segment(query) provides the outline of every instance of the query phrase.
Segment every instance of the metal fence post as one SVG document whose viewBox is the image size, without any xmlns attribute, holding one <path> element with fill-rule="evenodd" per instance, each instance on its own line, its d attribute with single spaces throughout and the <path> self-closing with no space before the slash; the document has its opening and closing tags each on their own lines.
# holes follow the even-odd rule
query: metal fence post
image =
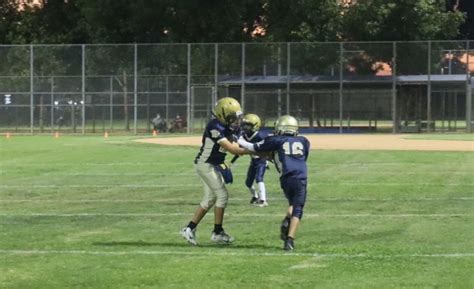
<svg viewBox="0 0 474 289">
<path fill-rule="evenodd" d="M 287 44 L 287 72 L 286 91 L 286 106 L 287 106 L 286 110 L 286 114 L 289 115 L 290 113 L 290 81 L 291 73 L 290 75 L 291 55 L 291 44 L 289 41 Z"/>
<path fill-rule="evenodd" d="M 427 83 L 427 132 L 431 132 L 432 113 L 431 102 L 432 102 L 431 95 L 431 41 L 428 41 L 428 64 Z"/>
<path fill-rule="evenodd" d="M 245 43 L 242 43 L 241 58 L 241 106 L 243 111 L 245 111 L 245 71 L 246 47 Z"/>
<path fill-rule="evenodd" d="M 110 106 L 109 110 L 110 118 L 110 130 L 113 130 L 113 78 L 114 77 L 110 76 L 109 83 L 109 89 L 110 93 L 109 98 L 110 96 L 110 103 L 109 101 Z"/>
<path fill-rule="evenodd" d="M 51 125 L 51 133 L 54 133 L 54 111 L 55 107 L 54 102 L 54 76 L 51 76 L 51 90 L 50 101 L 50 105 Z"/>
<path fill-rule="evenodd" d="M 339 43 L 340 48 L 340 52 L 339 71 L 339 133 L 343 133 L 343 125 L 342 121 L 343 117 L 343 41 Z"/>
<path fill-rule="evenodd" d="M 81 74 L 82 80 L 82 86 L 81 91 L 82 99 L 81 103 L 82 107 L 82 116 L 81 114 L 82 120 L 82 133 L 84 136 L 85 132 L 85 45 L 83 44 L 81 48 L 82 48 L 82 60 L 81 58 L 82 64 L 82 68 L 81 66 L 82 72 L 81 70 L 82 76 Z"/>
<path fill-rule="evenodd" d="M 138 102 L 137 97 L 137 72 L 138 68 L 137 64 L 138 58 L 137 52 L 138 53 L 137 49 L 137 45 L 135 42 L 134 47 L 134 133 L 136 136 L 137 132 L 137 106 Z"/>
<path fill-rule="evenodd" d="M 468 39 L 466 42 L 466 65 L 466 117 L 466 132 L 471 133 L 473 132 L 472 113 L 472 92 L 470 80 L 469 60 L 470 58 L 470 43 Z"/>
<path fill-rule="evenodd" d="M 397 48 L 395 40 L 393 43 L 392 68 L 392 125 L 393 125 L 392 129 L 392 133 L 398 133 L 397 109 L 397 97 L 396 82 L 397 72 L 396 74 L 397 68 L 397 55 L 396 50 Z"/>
<path fill-rule="evenodd" d="M 169 76 L 165 76 L 165 104 L 165 114 L 166 122 L 169 123 Z"/>
<path fill-rule="evenodd" d="M 219 58 L 218 54 L 219 50 L 218 49 L 219 47 L 217 43 L 215 43 L 214 46 L 214 61 L 215 59 L 214 68 L 214 92 L 212 93 L 211 106 L 211 111 L 212 109 L 212 108 L 217 101 L 218 87 L 218 62 Z"/>
<path fill-rule="evenodd" d="M 34 49 L 33 45 L 30 45 L 30 133 L 33 134 L 34 128 L 34 59 L 34 53 L 33 49 Z"/>
<path fill-rule="evenodd" d="M 193 125 L 191 122 L 191 107 L 190 109 L 191 101 L 191 45 L 189 42 L 187 45 L 187 134 L 190 134 L 191 130 L 191 125 Z"/>
</svg>

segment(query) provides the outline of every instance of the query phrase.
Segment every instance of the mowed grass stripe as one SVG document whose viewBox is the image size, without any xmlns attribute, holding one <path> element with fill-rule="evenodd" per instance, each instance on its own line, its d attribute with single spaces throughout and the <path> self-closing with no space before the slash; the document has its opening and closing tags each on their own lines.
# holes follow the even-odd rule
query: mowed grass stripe
<svg viewBox="0 0 474 289">
<path fill-rule="evenodd" d="M 183 201 L 182 198 L 145 199 L 62 199 L 0 199 L 0 203 L 95 203 L 93 202 L 102 203 L 145 203 L 149 202 L 156 203 L 162 203 Z M 435 198 L 426 197 L 426 198 L 399 199 L 393 198 L 320 198 L 314 199 L 311 201 L 324 202 L 413 202 L 428 201 L 426 202 L 435 201 L 470 201 L 474 200 L 474 197 L 457 197 Z M 272 201 L 277 201 L 286 200 L 286 198 L 269 197 L 267 200 Z M 229 198 L 229 201 L 248 201 L 248 198 Z"/>
<path fill-rule="evenodd" d="M 95 184 L 86 185 L 82 184 L 69 184 L 65 185 L 59 184 L 36 184 L 14 185 L 0 185 L 0 188 L 70 188 L 85 188 L 89 187 L 106 188 L 115 187 L 138 188 L 151 187 L 149 188 L 158 187 L 162 188 L 169 187 L 202 187 L 202 184 L 198 183 L 192 184 L 179 184 L 173 183 L 171 184 L 109 184 L 105 185 Z M 443 184 L 422 182 L 418 183 L 408 182 L 401 183 L 403 182 L 339 182 L 335 183 L 321 182 L 316 185 L 321 186 L 332 186 L 336 185 L 349 186 L 410 186 L 468 186 L 474 186 L 474 183 L 441 183 Z"/>
<path fill-rule="evenodd" d="M 162 217 L 185 216 L 189 216 L 189 213 L 175 213 L 171 212 L 169 213 L 26 213 L 22 214 L 16 213 L 0 213 L 0 217 Z M 376 214 L 370 213 L 348 214 L 315 214 L 307 213 L 309 214 L 304 214 L 305 218 L 350 218 L 354 217 L 371 218 L 396 218 L 429 217 L 440 218 L 463 217 L 472 217 L 474 214 L 453 213 L 443 214 L 423 214 L 419 213 L 401 214 Z M 225 216 L 243 217 L 276 218 L 281 218 L 283 214 L 246 213 L 235 214 L 231 213 L 226 213 Z"/>
<path fill-rule="evenodd" d="M 308 253 L 286 252 L 277 253 L 267 252 L 231 252 L 227 251 L 223 252 L 214 250 L 210 251 L 137 251 L 98 251 L 76 250 L 37 250 L 27 249 L 23 250 L 15 249 L 17 250 L 0 249 L 0 254 L 29 255 L 40 255 L 57 254 L 74 255 L 78 254 L 83 255 L 98 255 L 105 256 L 128 255 L 179 255 L 202 256 L 228 256 L 251 257 L 255 256 L 262 257 L 283 257 L 287 258 L 298 257 L 336 258 L 412 258 L 470 258 L 474 257 L 474 253 L 444 253 L 422 254 L 397 254 L 375 255 L 361 253 L 359 254 L 340 254 L 336 253 L 332 254 L 326 253 Z"/>
<path fill-rule="evenodd" d="M 79 161 L 75 162 L 67 162 L 59 160 L 55 161 L 49 161 L 42 163 L 19 163 L 18 160 L 10 161 L 2 161 L 2 165 L 14 167 L 40 167 L 73 166 L 71 167 L 80 166 L 146 166 L 175 165 L 180 166 L 193 164 L 194 158 L 198 150 L 193 154 L 185 157 L 189 157 L 189 161 L 184 162 L 180 161 L 162 161 L 158 160 L 150 163 L 149 158 L 141 162 L 140 161 L 130 162 L 83 162 Z M 320 159 L 308 164 L 309 167 L 318 166 L 406 166 L 410 167 L 412 166 L 429 167 L 432 169 L 437 169 L 432 167 L 436 163 L 435 161 L 429 162 L 425 161 L 393 162 L 373 162 L 367 161 L 353 162 L 349 160 L 345 162 L 322 162 Z M 458 164 L 450 163 L 449 163 L 443 165 L 450 167 L 469 166 L 473 164 L 463 163 Z M 244 156 L 243 159 L 237 161 L 236 165 L 247 165 L 249 161 L 248 157 Z M 328 152 L 314 152 L 309 156 L 323 154 Z M 354 152 L 354 154 L 360 154 L 362 153 L 371 154 L 375 152 Z M 474 159 L 474 157 L 467 156 L 467 161 Z M 181 155 L 180 158 L 185 155 Z"/>
<path fill-rule="evenodd" d="M 192 172 L 188 173 L 150 173 L 146 172 L 138 173 L 126 173 L 128 172 L 120 173 L 71 173 L 45 172 L 41 175 L 50 177 L 53 176 L 72 176 L 95 177 L 127 177 L 131 176 L 136 177 L 167 177 L 196 176 L 196 172 Z M 379 170 L 367 172 L 368 171 L 350 172 L 344 172 L 343 174 L 347 176 L 355 175 L 360 176 L 374 175 L 391 176 L 402 176 L 404 177 L 414 175 L 418 176 L 422 176 L 439 175 L 440 173 L 435 171 L 419 172 L 405 172 L 391 171 L 383 172 Z M 331 176 L 336 177 L 333 172 L 309 172 L 309 176 Z M 446 174 L 453 175 L 461 175 L 472 176 L 472 172 L 466 171 L 451 171 Z M 246 176 L 247 174 L 243 172 L 239 172 L 237 173 L 233 173 L 234 176 Z M 10 173 L 12 171 L 8 171 L 3 173 L 4 176 Z M 235 168 L 232 170 L 235 171 Z"/>
</svg>

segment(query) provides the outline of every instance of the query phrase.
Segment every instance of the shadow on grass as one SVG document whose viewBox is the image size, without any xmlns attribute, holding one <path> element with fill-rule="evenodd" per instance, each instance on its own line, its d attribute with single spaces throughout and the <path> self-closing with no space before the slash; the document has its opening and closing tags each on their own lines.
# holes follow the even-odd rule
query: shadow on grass
<svg viewBox="0 0 474 289">
<path fill-rule="evenodd" d="M 112 247 L 117 246 L 125 246 L 148 247 L 161 247 L 174 248 L 193 247 L 185 242 L 186 241 L 173 243 L 169 242 L 149 242 L 138 240 L 140 241 L 121 241 L 99 242 L 95 242 L 91 245 L 98 246 Z M 262 244 L 238 244 L 238 242 L 229 245 L 208 243 L 201 243 L 196 247 L 209 248 L 218 248 L 241 249 L 248 250 L 251 249 L 278 250 L 282 249 L 278 246 L 270 246 Z"/>
</svg>

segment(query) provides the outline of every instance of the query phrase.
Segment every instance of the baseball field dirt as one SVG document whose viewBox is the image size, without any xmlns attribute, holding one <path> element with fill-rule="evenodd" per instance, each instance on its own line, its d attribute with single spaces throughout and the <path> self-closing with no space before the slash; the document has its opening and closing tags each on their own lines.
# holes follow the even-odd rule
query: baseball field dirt
<svg viewBox="0 0 474 289">
<path fill-rule="evenodd" d="M 428 151 L 474 151 L 474 141 L 450 140 L 409 139 L 409 135 L 398 134 L 382 135 L 353 135 L 313 134 L 305 135 L 311 143 L 312 149 L 321 150 L 405 150 Z M 169 145 L 183 145 L 200 146 L 202 137 L 200 136 L 191 136 L 187 137 L 162 137 L 136 140 L 140 142 Z"/>
</svg>

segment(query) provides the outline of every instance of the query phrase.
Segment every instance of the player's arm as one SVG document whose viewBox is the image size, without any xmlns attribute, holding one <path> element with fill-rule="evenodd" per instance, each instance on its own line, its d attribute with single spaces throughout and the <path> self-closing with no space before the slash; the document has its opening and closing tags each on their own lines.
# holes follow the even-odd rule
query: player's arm
<svg viewBox="0 0 474 289">
<path fill-rule="evenodd" d="M 272 160 L 273 158 L 273 151 L 269 149 L 267 150 L 262 150 L 260 146 L 264 141 L 257 143 L 251 143 L 242 138 L 238 140 L 239 145 L 244 148 L 249 152 L 252 154 L 259 156 L 261 158 L 268 160 Z"/>
<path fill-rule="evenodd" d="M 310 143 L 305 137 L 305 143 L 306 147 L 305 154 L 305 161 L 307 161 L 309 153 L 310 147 Z"/>
<path fill-rule="evenodd" d="M 256 152 L 255 148 L 254 143 L 251 143 L 247 141 L 242 137 L 240 137 L 237 142 L 238 142 L 239 145 L 246 150 L 251 152 L 254 153 Z"/>
<path fill-rule="evenodd" d="M 250 153 L 246 150 L 237 146 L 232 143 L 227 139 L 225 138 L 223 138 L 217 142 L 222 147 L 228 152 L 233 153 L 231 154 L 238 155 L 248 154 Z"/>
<path fill-rule="evenodd" d="M 270 152 L 278 150 L 279 146 L 279 140 L 272 137 L 268 137 L 263 140 L 259 142 L 255 143 L 251 143 L 242 138 L 239 138 L 238 142 L 240 146 L 241 146 L 250 151 L 254 153 L 261 154 L 265 157 L 267 155 L 263 152 Z"/>
</svg>

